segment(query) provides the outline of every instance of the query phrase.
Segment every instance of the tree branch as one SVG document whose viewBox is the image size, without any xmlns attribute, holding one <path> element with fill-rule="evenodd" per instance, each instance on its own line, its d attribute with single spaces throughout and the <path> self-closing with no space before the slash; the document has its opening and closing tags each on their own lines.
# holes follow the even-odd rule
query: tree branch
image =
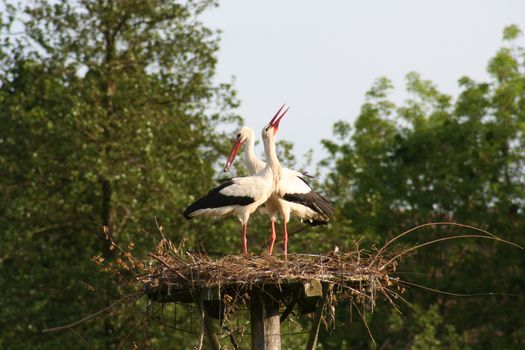
<svg viewBox="0 0 525 350">
<path fill-rule="evenodd" d="M 137 298 L 143 295 L 143 291 L 139 291 L 128 295 L 122 298 L 111 304 L 105 308 L 95 313 L 85 317 L 75 322 L 71 323 L 67 325 L 51 328 L 43 329 L 41 333 L 56 332 L 61 331 L 68 330 L 80 324 L 96 317 L 110 310 L 114 307 L 130 299 L 134 298 L 139 299 Z"/>
</svg>

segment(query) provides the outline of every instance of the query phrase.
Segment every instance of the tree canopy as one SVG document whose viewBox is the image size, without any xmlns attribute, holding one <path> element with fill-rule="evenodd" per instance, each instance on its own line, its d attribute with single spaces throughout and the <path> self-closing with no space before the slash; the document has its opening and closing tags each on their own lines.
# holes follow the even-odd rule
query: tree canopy
<svg viewBox="0 0 525 350">
<path fill-rule="evenodd" d="M 104 226 L 109 229 L 108 233 L 122 242 L 130 241 L 130 233 L 154 227 L 155 217 L 172 230 L 171 238 L 177 241 L 185 238 L 198 245 L 203 226 L 186 224 L 180 210 L 196 196 L 213 186 L 216 161 L 227 152 L 224 135 L 216 131 L 216 125 L 238 121 L 232 110 L 238 103 L 231 85 L 213 82 L 219 36 L 199 22 L 199 14 L 215 4 L 211 1 L 192 1 L 181 3 L 169 1 L 60 1 L 56 2 L 34 1 L 21 9 L 8 4 L 2 20 L 2 45 L 0 49 L 0 145 L 0 211 L 2 290 L 1 347 L 18 348 L 73 348 L 79 340 L 71 335 L 49 338 L 42 343 L 41 329 L 75 320 L 109 304 L 119 295 L 108 277 L 101 277 L 90 258 L 99 255 L 108 261 L 114 258 L 114 253 L 102 230 Z M 114 348 L 116 342 L 124 337 L 130 320 L 108 320 L 86 332 L 96 348 Z M 96 292 L 82 287 L 83 282 L 92 285 Z M 22 34 L 16 34 L 17 28 L 22 28 Z"/>
<path fill-rule="evenodd" d="M 508 43 L 488 62 L 489 82 L 477 82 L 467 77 L 459 78 L 461 93 L 455 98 L 441 93 L 433 83 L 423 79 L 416 73 L 409 73 L 406 78 L 406 89 L 410 97 L 400 107 L 389 100 L 389 93 L 393 86 L 387 78 L 379 78 L 367 93 L 360 115 L 353 126 L 343 121 L 333 127 L 339 142 L 322 141 L 331 156 L 325 162 L 328 169 L 326 185 L 338 203 L 338 217 L 334 220 L 328 245 L 337 244 L 359 237 L 377 245 L 408 229 L 424 223 L 450 221 L 472 225 L 486 230 L 523 246 L 525 203 L 524 181 L 525 147 L 525 50 L 516 44 L 520 34 L 519 27 L 510 26 L 504 30 L 504 38 Z M 404 310 L 405 315 L 376 312 L 370 319 L 372 333 L 383 348 L 439 349 L 462 348 L 518 348 L 524 341 L 523 297 L 525 257 L 521 250 L 486 242 L 463 240 L 424 248 L 404 263 L 399 275 L 402 279 L 446 292 L 475 295 L 463 298 L 410 288 L 407 300 L 413 305 Z M 464 229 L 442 226 L 413 233 L 404 242 L 412 245 L 444 236 L 466 233 Z M 370 340 L 363 340 L 362 333 L 357 332 L 359 339 L 342 337 L 333 344 L 336 336 L 326 340 L 327 348 L 339 348 L 345 338 L 348 344 L 366 344 Z"/>
</svg>

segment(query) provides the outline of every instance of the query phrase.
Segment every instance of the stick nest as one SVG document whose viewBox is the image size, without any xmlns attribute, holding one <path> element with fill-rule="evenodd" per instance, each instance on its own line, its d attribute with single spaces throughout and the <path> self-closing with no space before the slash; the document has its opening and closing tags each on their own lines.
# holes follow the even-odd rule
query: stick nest
<svg viewBox="0 0 525 350">
<path fill-rule="evenodd" d="M 358 248 L 349 252 L 332 252 L 328 254 L 290 254 L 287 261 L 279 256 L 256 256 L 230 255 L 215 259 L 203 253 L 190 252 L 177 248 L 169 241 L 164 240 L 158 245 L 155 253 L 150 253 L 149 257 L 156 263 L 149 264 L 148 272 L 139 276 L 139 281 L 144 284 L 147 295 L 170 294 L 174 291 L 181 290 L 211 288 L 235 288 L 237 295 L 256 287 L 272 285 L 278 287 L 309 283 L 315 279 L 335 292 L 354 297 L 361 302 L 366 300 L 374 303 L 378 291 L 391 302 L 391 297 L 397 294 L 392 288 L 397 280 L 389 276 L 396 268 L 396 262 L 385 265 L 387 259 L 377 254 L 369 254 Z"/>
</svg>

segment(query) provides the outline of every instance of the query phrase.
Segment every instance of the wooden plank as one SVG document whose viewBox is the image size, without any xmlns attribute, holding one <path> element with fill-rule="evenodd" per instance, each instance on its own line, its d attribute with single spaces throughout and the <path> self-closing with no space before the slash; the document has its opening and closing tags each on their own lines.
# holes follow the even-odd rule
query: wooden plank
<svg viewBox="0 0 525 350">
<path fill-rule="evenodd" d="M 323 291 L 321 282 L 318 280 L 313 279 L 308 282 L 303 283 L 304 288 L 304 292 L 306 297 L 312 297 L 321 296 L 323 295 Z"/>
<path fill-rule="evenodd" d="M 327 296 L 328 288 L 332 288 L 326 285 L 323 289 L 322 298 L 319 299 L 312 323 L 312 327 L 306 349 L 308 350 L 312 350 L 316 349 L 317 345 L 320 326 L 322 318 L 323 310 L 327 302 Z"/>
<path fill-rule="evenodd" d="M 220 344 L 218 339 L 214 331 L 213 323 L 211 318 L 205 313 L 204 316 L 204 327 L 205 333 L 209 341 L 210 348 L 213 350 L 220 350 Z"/>
<path fill-rule="evenodd" d="M 275 302 L 261 291 L 253 289 L 250 293 L 250 311 L 252 343 L 252 350 L 281 350 L 279 304 Z"/>
</svg>

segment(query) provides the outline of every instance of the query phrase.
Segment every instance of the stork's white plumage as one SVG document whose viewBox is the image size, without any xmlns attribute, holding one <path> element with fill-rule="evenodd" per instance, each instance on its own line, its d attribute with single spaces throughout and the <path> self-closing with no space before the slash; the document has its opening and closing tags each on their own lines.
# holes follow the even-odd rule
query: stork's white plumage
<svg viewBox="0 0 525 350">
<path fill-rule="evenodd" d="M 269 253 L 272 254 L 274 242 L 276 237 L 275 230 L 275 216 L 277 212 L 281 213 L 283 219 L 284 229 L 284 248 L 285 258 L 287 255 L 287 243 L 288 239 L 287 224 L 291 216 L 297 217 L 304 221 L 313 225 L 324 224 L 329 220 L 329 216 L 333 213 L 333 207 L 331 202 L 316 192 L 310 187 L 305 178 L 305 174 L 286 168 L 281 168 L 281 172 L 279 184 L 268 200 L 267 205 L 271 221 L 272 233 Z M 242 145 L 246 143 L 245 150 L 245 157 L 244 162 L 250 174 L 254 174 L 266 166 L 265 162 L 257 158 L 254 152 L 255 136 L 252 128 L 244 127 L 237 134 L 237 138 L 233 146 L 224 169 L 226 172 L 233 162 Z"/>
<path fill-rule="evenodd" d="M 262 135 L 266 157 L 266 163 L 261 169 L 250 176 L 244 177 L 237 177 L 225 182 L 213 189 L 205 196 L 192 203 L 184 212 L 185 219 L 190 219 L 195 216 L 220 217 L 230 215 L 237 215 L 243 226 L 243 254 L 247 254 L 247 239 L 246 237 L 247 225 L 250 215 L 262 204 L 266 202 L 271 195 L 276 189 L 280 179 L 280 164 L 277 158 L 275 150 L 275 136 L 277 132 L 280 120 L 285 116 L 286 110 L 281 114 L 284 105 L 274 116 L 270 122 L 262 129 Z"/>
</svg>

